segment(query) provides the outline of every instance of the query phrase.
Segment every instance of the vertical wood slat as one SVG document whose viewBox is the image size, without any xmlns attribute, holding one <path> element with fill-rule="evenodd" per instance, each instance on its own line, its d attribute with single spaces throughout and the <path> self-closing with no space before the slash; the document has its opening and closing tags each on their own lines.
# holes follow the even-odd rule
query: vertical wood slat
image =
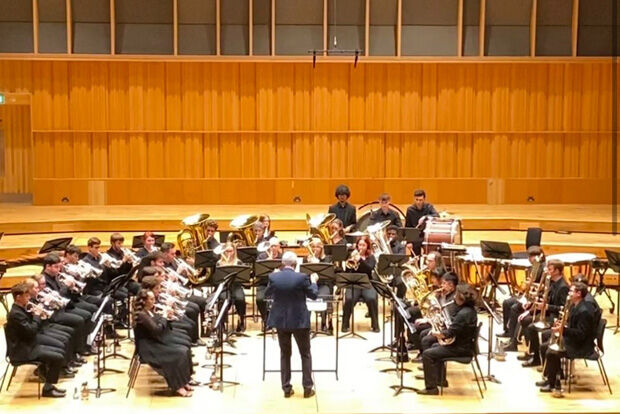
<svg viewBox="0 0 620 414">
<path fill-rule="evenodd" d="M 66 0 L 66 29 L 67 53 L 72 54 L 73 37 L 72 24 L 72 9 L 71 0 Z"/>
<path fill-rule="evenodd" d="M 115 47 L 116 49 L 116 32 L 115 9 L 115 0 L 109 0 L 110 12 L 110 52 L 111 56 L 116 54 Z"/>
<path fill-rule="evenodd" d="M 323 0 L 323 56 L 327 56 L 328 42 L 328 0 Z"/>
<path fill-rule="evenodd" d="M 580 4 L 579 0 L 573 0 L 572 5 L 573 9 L 572 12 L 571 43 L 571 52 L 573 57 L 577 57 L 578 36 L 579 4 Z"/>
<path fill-rule="evenodd" d="M 402 0 L 398 0 L 397 9 L 397 17 L 396 40 L 396 56 L 399 57 L 401 56 L 402 44 Z"/>
<path fill-rule="evenodd" d="M 221 54 L 221 4 L 221 0 L 216 0 L 216 56 L 220 56 Z"/>
<path fill-rule="evenodd" d="M 38 0 L 32 0 L 33 23 L 33 53 L 38 55 L 39 49 L 39 17 Z"/>
<path fill-rule="evenodd" d="M 172 3 L 173 11 L 173 55 L 177 56 L 178 54 L 178 0 L 173 0 L 173 5 Z"/>
<path fill-rule="evenodd" d="M 480 7 L 479 30 L 479 56 L 485 56 L 485 39 L 486 17 L 486 0 L 480 0 Z"/>
<path fill-rule="evenodd" d="M 531 14 L 530 23 L 530 56 L 532 57 L 536 56 L 536 46 L 537 24 L 537 0 L 532 0 Z"/>
<path fill-rule="evenodd" d="M 370 37 L 370 0 L 366 0 L 365 5 L 365 34 L 364 38 L 365 40 L 364 44 L 365 46 L 364 55 L 369 57 Z"/>
<path fill-rule="evenodd" d="M 464 13 L 464 0 L 458 0 L 457 33 L 457 56 L 462 58 L 463 54 L 463 29 L 464 23 L 463 25 Z"/>
<path fill-rule="evenodd" d="M 271 56 L 275 56 L 275 44 L 276 38 L 275 40 L 276 32 L 276 0 L 271 0 L 271 36 L 270 40 L 271 46 Z"/>
<path fill-rule="evenodd" d="M 248 14 L 249 12 L 248 21 L 248 38 L 249 52 L 249 56 L 253 56 L 253 4 L 253 0 L 248 0 Z"/>
</svg>

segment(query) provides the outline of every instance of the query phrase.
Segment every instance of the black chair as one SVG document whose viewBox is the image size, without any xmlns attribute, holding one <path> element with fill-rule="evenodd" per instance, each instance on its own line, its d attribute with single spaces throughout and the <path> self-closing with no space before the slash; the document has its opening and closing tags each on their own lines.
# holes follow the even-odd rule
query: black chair
<svg viewBox="0 0 620 414">
<path fill-rule="evenodd" d="M 8 373 L 10 367 L 12 367 L 11 375 L 10 375 L 6 390 L 8 391 L 10 387 L 12 380 L 14 377 L 18 367 L 24 366 L 28 365 L 35 366 L 37 370 L 40 370 L 41 362 L 33 360 L 29 361 L 21 361 L 19 362 L 11 361 L 9 355 L 12 355 L 11 343 L 6 336 L 6 324 L 4 324 L 4 329 L 7 347 L 7 352 L 5 358 L 7 365 L 3 375 L 2 380 L 0 384 L 0 392 L 2 391 L 6 377 Z M 39 400 L 41 397 L 41 378 L 37 376 L 37 396 Z"/>
<path fill-rule="evenodd" d="M 527 249 L 532 246 L 541 246 L 541 242 L 543 229 L 538 227 L 531 227 L 527 229 L 525 243 L 526 251 L 513 252 L 513 258 L 518 259 L 528 259 Z"/>
<path fill-rule="evenodd" d="M 607 323 L 606 319 L 600 319 L 597 328 L 596 344 L 594 353 L 583 360 L 597 361 L 599 369 L 604 385 L 607 385 L 609 391 L 612 396 L 613 394 L 605 368 L 603 364 L 602 358 L 604 354 L 603 342 L 603 338 Z M 567 358 L 568 372 L 567 378 L 568 384 L 568 391 L 570 394 L 573 372 L 574 358 Z"/>
<path fill-rule="evenodd" d="M 479 349 L 478 340 L 482 323 L 479 323 L 475 331 L 475 335 L 472 340 L 473 342 L 473 351 L 471 355 L 458 357 L 449 357 L 442 359 L 444 365 L 444 369 L 442 369 L 440 381 L 440 395 L 443 395 L 443 385 L 445 381 L 444 375 L 446 371 L 448 362 L 455 362 L 463 364 L 470 364 L 482 399 L 484 396 L 480 382 L 481 379 L 486 391 L 487 388 L 486 383 L 477 358 L 480 353 Z M 476 370 L 477 367 L 478 373 Z"/>
<path fill-rule="evenodd" d="M 126 398 L 128 398 L 130 392 L 134 387 L 138 377 L 140 369 L 143 364 L 149 365 L 156 373 L 158 368 L 156 365 L 147 363 L 140 358 L 138 347 L 138 341 L 136 338 L 135 343 L 135 348 L 134 353 L 132 357 L 128 371 L 129 380 L 128 381 L 128 388 L 126 394 Z"/>
</svg>

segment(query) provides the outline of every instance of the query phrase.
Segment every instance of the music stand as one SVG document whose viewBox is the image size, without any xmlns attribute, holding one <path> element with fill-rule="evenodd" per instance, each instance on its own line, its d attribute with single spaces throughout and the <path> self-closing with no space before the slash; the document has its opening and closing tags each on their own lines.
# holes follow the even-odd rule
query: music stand
<svg viewBox="0 0 620 414">
<path fill-rule="evenodd" d="M 216 265 L 218 260 L 218 255 L 215 254 L 213 250 L 201 250 L 195 252 L 194 260 L 195 262 L 194 267 L 198 269 L 199 268 L 214 268 Z"/>
<path fill-rule="evenodd" d="M 244 247 L 237 247 L 237 254 L 240 261 L 246 264 L 253 264 L 256 260 L 258 253 L 256 246 L 246 246 Z"/>
<path fill-rule="evenodd" d="M 337 273 L 336 280 L 336 285 L 340 288 L 350 288 L 352 289 L 356 287 L 363 289 L 371 289 L 372 287 L 368 275 L 365 273 Z M 350 332 L 339 337 L 342 339 L 349 337 L 357 337 L 366 340 L 364 336 L 360 335 L 355 332 L 355 303 L 352 303 L 351 320 L 351 332 Z M 343 321 L 344 324 L 347 321 Z"/>
<path fill-rule="evenodd" d="M 239 382 L 224 380 L 224 355 L 225 353 L 223 348 L 224 344 L 224 331 L 223 322 L 226 318 L 231 302 L 230 298 L 226 298 L 221 308 L 220 309 L 214 325 L 214 329 L 217 329 L 218 335 L 218 341 L 221 348 L 216 357 L 214 369 L 214 373 L 219 369 L 219 389 L 222 393 L 224 385 L 239 385 Z M 224 277 L 224 283 L 226 287 L 231 284 L 235 277 L 234 274 L 230 274 Z"/>
<path fill-rule="evenodd" d="M 398 229 L 398 237 L 399 237 L 409 243 L 422 242 L 422 232 L 420 228 L 402 227 Z"/>
<path fill-rule="evenodd" d="M 111 300 L 113 305 L 113 314 L 116 314 L 116 302 L 113 298 L 114 293 L 116 293 L 118 289 L 125 286 L 132 277 L 133 273 L 131 271 L 125 274 L 115 277 L 105 289 L 102 295 L 104 298 L 104 302 L 107 298 Z M 104 358 L 104 369 L 105 367 L 105 359 L 117 357 L 128 360 L 131 359 L 125 355 L 118 353 L 117 350 L 118 345 L 117 340 L 114 340 L 113 345 L 113 352 L 105 357 Z M 128 331 L 128 338 L 129 336 L 130 326 L 129 321 L 127 321 Z"/>
<path fill-rule="evenodd" d="M 254 300 L 253 305 L 253 315 L 250 316 L 256 316 L 256 308 L 254 307 L 256 300 L 256 295 L 255 290 L 257 286 L 266 286 L 268 283 L 268 276 L 272 273 L 277 269 L 279 269 L 282 265 L 281 259 L 267 259 L 265 260 L 259 260 L 254 263 L 254 280 L 252 284 L 252 292 Z M 265 319 L 262 323 L 266 324 L 266 319 L 268 315 L 268 309 L 265 315 Z M 258 334 L 259 336 L 264 334 L 264 331 Z"/>
<path fill-rule="evenodd" d="M 39 254 L 45 254 L 58 251 L 64 251 L 71 242 L 73 237 L 66 237 L 62 238 L 53 239 L 45 241 L 45 242 L 39 251 Z"/>
<path fill-rule="evenodd" d="M 620 253 L 609 250 L 605 250 L 605 253 L 608 260 L 608 264 L 611 269 L 619 275 L 618 277 L 620 278 Z M 620 324 L 620 311 L 616 311 L 616 325 L 614 331 L 614 336 L 618 332 Z M 617 299 L 616 303 L 620 305 L 620 286 L 617 286 L 616 289 L 617 295 Z"/>
<path fill-rule="evenodd" d="M 319 276 L 319 281 L 323 284 L 331 285 L 335 284 L 336 275 L 334 265 L 331 263 L 304 263 L 300 265 L 300 272 L 309 275 L 309 276 L 315 273 Z M 318 334 L 331 335 L 331 331 L 326 331 L 316 328 L 317 319 L 315 319 L 315 329 L 312 338 L 316 337 Z M 325 325 L 325 320 L 328 310 L 324 310 L 322 317 L 323 325 Z"/>
<path fill-rule="evenodd" d="M 97 324 L 91 333 L 87 338 L 87 343 L 91 344 L 96 341 L 98 345 L 96 361 L 96 365 L 97 387 L 88 389 L 89 393 L 94 394 L 98 398 L 104 393 L 115 392 L 116 388 L 101 388 L 101 374 L 106 370 L 119 373 L 122 373 L 123 371 L 111 369 L 105 367 L 105 326 L 112 321 L 110 321 L 110 316 L 105 314 L 100 313 L 102 308 L 101 306 L 97 313 L 99 315 Z M 101 366 L 103 361 L 103 369 Z"/>
<path fill-rule="evenodd" d="M 325 254 L 331 256 L 333 262 L 343 262 L 347 260 L 348 256 L 348 248 L 346 244 L 329 244 L 324 246 Z"/>
<path fill-rule="evenodd" d="M 144 235 L 137 235 L 133 237 L 132 242 L 132 248 L 135 249 L 139 249 L 143 247 L 144 247 L 143 236 Z M 165 239 L 165 235 L 160 234 L 156 234 L 154 235 L 155 241 L 155 246 L 160 247 L 164 243 Z"/>
</svg>

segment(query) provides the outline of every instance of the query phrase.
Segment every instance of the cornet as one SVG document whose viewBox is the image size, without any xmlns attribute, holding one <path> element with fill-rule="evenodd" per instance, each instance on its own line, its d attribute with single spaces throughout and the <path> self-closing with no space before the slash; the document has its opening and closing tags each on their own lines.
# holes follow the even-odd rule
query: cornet
<svg viewBox="0 0 620 414">
<path fill-rule="evenodd" d="M 165 275 L 167 279 L 171 276 L 183 285 L 187 284 L 189 280 L 185 277 L 181 275 L 176 271 L 170 268 L 168 268 L 164 266 L 163 268 L 164 274 Z"/>
<path fill-rule="evenodd" d="M 59 293 L 47 287 L 40 291 L 37 295 L 36 300 L 41 303 L 45 306 L 54 309 L 58 309 L 66 307 L 70 301 L 70 299 L 62 297 Z"/>
<path fill-rule="evenodd" d="M 157 302 L 154 306 L 155 312 L 162 316 L 168 320 L 175 321 L 180 319 L 183 317 L 183 313 L 178 310 L 174 309 L 174 308 Z"/>
<path fill-rule="evenodd" d="M 68 287 L 72 291 L 76 293 L 81 293 L 85 287 L 87 283 L 76 280 L 73 276 L 62 272 L 58 274 L 57 279 L 58 281 Z"/>
<path fill-rule="evenodd" d="M 192 266 L 185 261 L 177 257 L 174 258 L 176 265 L 177 263 L 177 272 L 178 274 L 185 273 L 188 277 L 189 278 L 193 276 L 195 276 L 194 277 L 198 275 L 198 271 Z"/>
<path fill-rule="evenodd" d="M 123 247 L 121 249 L 124 254 L 124 255 L 129 257 L 132 264 L 133 265 L 135 266 L 139 264 L 141 260 L 131 249 Z"/>
<path fill-rule="evenodd" d="M 33 315 L 38 316 L 43 320 L 51 318 L 54 312 L 54 311 L 50 309 L 46 309 L 43 305 L 30 302 L 28 302 L 26 306 L 26 311 L 33 314 Z"/>
<path fill-rule="evenodd" d="M 166 280 L 164 280 L 161 284 L 162 289 L 169 294 L 177 296 L 177 297 L 186 298 L 190 297 L 192 294 L 192 289 L 185 288 L 173 282 Z"/>
<path fill-rule="evenodd" d="M 105 267 L 109 267 L 115 269 L 119 268 L 122 264 L 122 260 L 117 259 L 113 257 L 107 253 L 102 253 L 100 259 L 100 264 Z"/>
</svg>

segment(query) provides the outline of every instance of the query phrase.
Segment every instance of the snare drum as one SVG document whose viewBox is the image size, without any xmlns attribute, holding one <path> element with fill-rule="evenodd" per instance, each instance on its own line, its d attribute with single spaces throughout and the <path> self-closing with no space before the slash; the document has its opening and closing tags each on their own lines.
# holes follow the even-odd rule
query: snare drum
<svg viewBox="0 0 620 414">
<path fill-rule="evenodd" d="M 572 280 L 573 274 L 581 273 L 586 277 L 589 283 L 591 283 L 592 271 L 592 261 L 596 259 L 596 255 L 588 253 L 564 253 L 562 254 L 557 254 L 548 256 L 546 261 L 553 259 L 559 260 L 563 262 L 565 266 L 569 268 L 569 276 Z"/>
<path fill-rule="evenodd" d="M 433 217 L 427 221 L 424 233 L 424 244 L 426 253 L 438 250 L 442 243 L 457 244 L 462 244 L 462 236 L 461 223 L 460 219 L 444 219 Z"/>
</svg>

